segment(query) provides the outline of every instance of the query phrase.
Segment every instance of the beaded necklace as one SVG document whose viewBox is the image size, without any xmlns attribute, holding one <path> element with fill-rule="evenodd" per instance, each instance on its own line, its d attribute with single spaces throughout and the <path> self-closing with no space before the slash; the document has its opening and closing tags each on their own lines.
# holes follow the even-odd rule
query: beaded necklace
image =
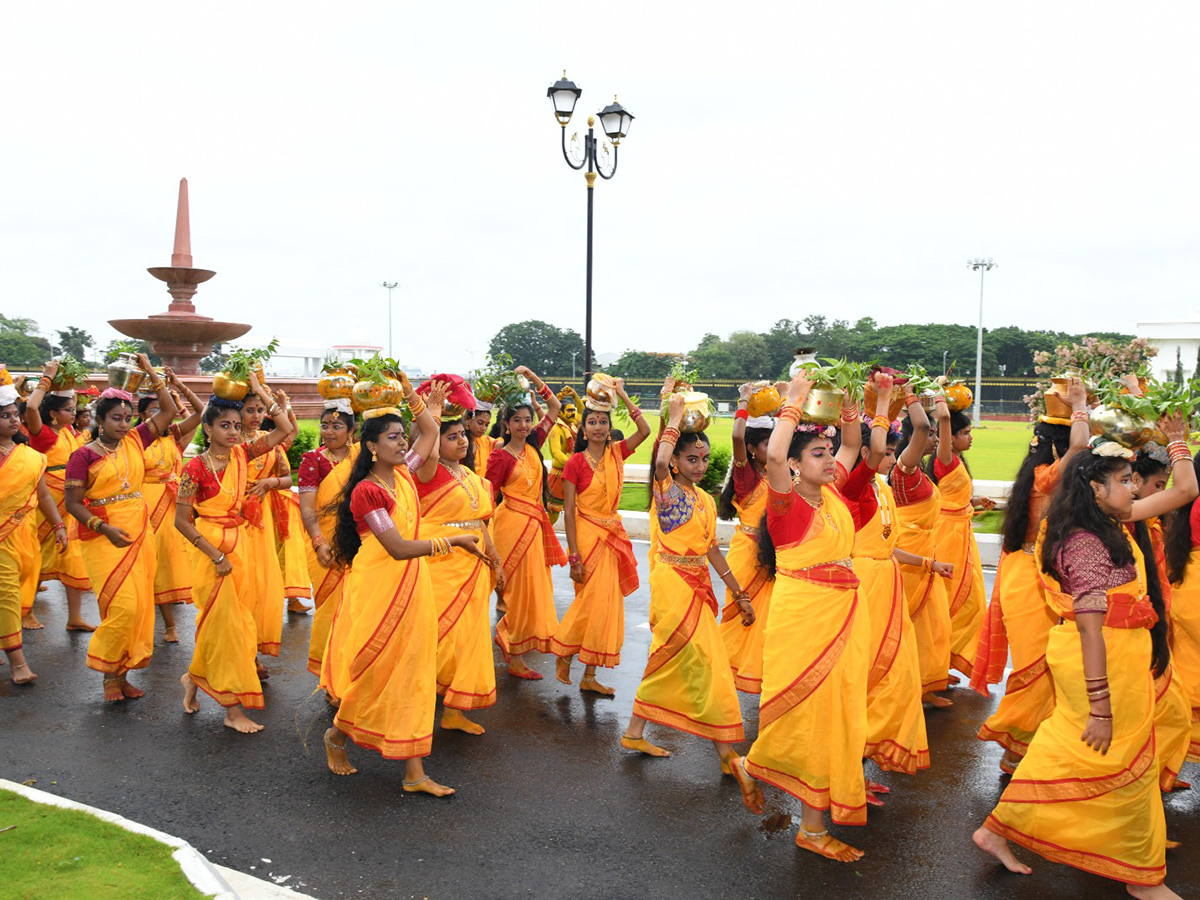
<svg viewBox="0 0 1200 900">
<path fill-rule="evenodd" d="M 128 460 L 125 460 L 124 473 L 122 475 L 120 463 L 123 457 L 122 450 L 122 442 L 118 442 L 116 446 L 110 450 L 100 437 L 95 438 L 95 444 L 100 448 L 105 459 L 112 457 L 114 466 L 117 476 L 121 481 L 121 490 L 128 490 L 130 487 L 129 483 L 130 467 Z"/>
<path fill-rule="evenodd" d="M 452 467 L 443 463 L 443 465 L 467 495 L 469 506 L 472 511 L 478 511 L 480 494 L 478 488 L 471 484 L 470 480 L 462 471 L 461 466 L 457 465 Z"/>
</svg>

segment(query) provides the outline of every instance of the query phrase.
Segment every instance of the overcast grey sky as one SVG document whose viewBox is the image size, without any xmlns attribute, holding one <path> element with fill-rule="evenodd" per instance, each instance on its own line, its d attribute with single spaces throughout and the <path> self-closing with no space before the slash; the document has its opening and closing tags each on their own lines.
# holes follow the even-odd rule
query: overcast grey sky
<svg viewBox="0 0 1200 900">
<path fill-rule="evenodd" d="M 1197 310 L 1197 130 L 1200 7 L 1190 3 L 707 3 L 41 3 L 7 4 L 0 20 L 0 307 L 34 316 L 44 331 L 79 324 L 104 343 L 115 336 L 106 319 L 164 311 L 169 297 L 144 268 L 169 263 L 177 181 L 190 179 L 195 264 L 219 272 L 196 296 L 202 314 L 253 323 L 252 342 L 278 335 L 335 342 L 387 332 L 385 279 L 397 279 L 396 356 L 427 368 L 465 369 L 502 324 L 535 316 L 583 332 L 585 181 L 563 163 L 546 89 L 566 69 L 584 92 L 568 134 L 616 94 L 635 117 L 616 178 L 596 187 L 596 351 L 690 349 L 706 331 L 767 328 L 778 318 L 820 313 L 852 320 L 975 322 L 978 280 L 964 261 L 985 253 L 1001 264 L 988 278 L 986 325 L 1131 330 L 1155 311 Z"/>
</svg>

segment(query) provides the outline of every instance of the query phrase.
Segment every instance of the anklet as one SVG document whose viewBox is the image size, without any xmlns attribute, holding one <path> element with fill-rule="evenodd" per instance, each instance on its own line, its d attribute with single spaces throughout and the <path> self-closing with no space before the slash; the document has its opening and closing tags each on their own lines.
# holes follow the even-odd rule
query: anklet
<svg viewBox="0 0 1200 900">
<path fill-rule="evenodd" d="M 808 832 L 801 824 L 800 831 L 804 836 L 804 837 L 810 840 L 814 840 L 822 838 L 829 835 L 828 828 L 819 832 L 812 833 Z"/>
<path fill-rule="evenodd" d="M 421 778 L 414 781 L 402 780 L 403 787 L 415 787 L 429 780 L 431 776 L 427 774 Z"/>
<path fill-rule="evenodd" d="M 334 743 L 330 738 L 327 731 L 324 736 L 324 741 L 327 747 L 331 749 L 346 751 L 346 743 L 338 744 Z"/>
</svg>

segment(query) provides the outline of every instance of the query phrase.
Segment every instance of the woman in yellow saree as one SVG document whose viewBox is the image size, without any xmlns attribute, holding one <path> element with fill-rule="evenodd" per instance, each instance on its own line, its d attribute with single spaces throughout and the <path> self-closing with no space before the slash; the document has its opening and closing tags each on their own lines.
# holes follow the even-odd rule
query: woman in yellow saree
<svg viewBox="0 0 1200 900">
<path fill-rule="evenodd" d="M 573 388 L 567 387 L 557 394 L 563 407 L 552 427 L 546 443 L 551 459 L 551 467 L 548 473 L 546 486 L 547 510 L 551 523 L 556 523 L 563 510 L 564 498 L 563 472 L 572 454 L 580 424 L 580 417 L 578 411 L 578 396 Z"/>
<path fill-rule="evenodd" d="M 185 690 L 183 705 L 188 715 L 198 712 L 197 690 L 201 689 L 225 709 L 224 725 L 240 733 L 257 733 L 265 726 L 248 718 L 244 710 L 264 708 L 263 693 L 256 668 L 257 628 L 254 618 L 254 580 L 247 551 L 246 524 L 243 511 L 248 462 L 268 452 L 291 433 L 289 424 L 247 443 L 241 440 L 241 403 L 213 397 L 204 411 L 203 425 L 208 449 L 185 466 L 177 501 L 174 523 L 181 536 L 197 548 L 191 552 L 193 597 L 197 612 L 194 652 L 187 672 L 180 678 Z M 251 373 L 251 390 L 264 406 L 277 403 Z"/>
<path fill-rule="evenodd" d="M 986 602 L 982 568 L 978 547 L 972 528 L 974 510 L 972 502 L 973 480 L 964 457 L 972 442 L 972 422 L 965 413 L 947 411 L 948 415 L 938 418 L 939 433 L 936 452 L 931 458 L 927 472 L 937 487 L 940 500 L 940 516 L 935 531 L 936 555 L 953 566 L 953 574 L 946 583 L 950 621 L 949 650 L 949 666 L 970 678 L 973 671 L 973 661 L 985 612 Z M 950 676 L 950 684 L 958 684 L 958 676 Z"/>
<path fill-rule="evenodd" d="M 493 413 L 492 405 L 476 398 L 476 410 L 466 412 L 463 419 L 467 424 L 473 446 L 473 468 L 477 475 L 484 477 L 486 473 L 489 456 L 497 443 L 497 439 L 492 437 L 488 433 Z"/>
<path fill-rule="evenodd" d="M 934 693 L 948 688 L 950 653 L 950 618 L 946 584 L 954 575 L 954 563 L 937 559 L 936 530 L 939 524 L 941 503 L 938 489 L 916 463 L 908 464 L 910 444 L 920 448 L 921 459 L 932 448 L 927 415 L 909 396 L 909 417 L 904 421 L 901 454 L 891 473 L 890 482 L 896 502 L 899 533 L 896 547 L 910 616 L 916 638 L 924 701 L 935 707 L 950 707 L 953 702 Z M 940 395 L 935 405 L 935 418 L 941 419 L 950 415 L 944 399 Z"/>
<path fill-rule="evenodd" d="M 355 419 L 349 400 L 327 400 L 320 421 L 321 446 L 304 454 L 299 469 L 298 488 L 302 522 L 310 540 L 307 556 L 307 566 L 313 590 L 314 609 L 310 632 L 307 667 L 309 672 L 319 677 L 334 613 L 343 596 L 345 569 L 334 564 L 331 545 L 336 518 L 336 501 L 345 484 L 359 448 L 353 441 Z"/>
<path fill-rule="evenodd" d="M 63 549 L 59 549 L 52 522 L 39 511 L 35 514 L 34 525 L 41 550 L 40 581 L 58 581 L 63 584 L 68 602 L 67 631 L 92 631 L 95 627 L 84 619 L 81 611 L 82 593 L 91 588 L 81 554 L 78 525 L 68 513 L 65 504 L 65 466 L 71 454 L 85 443 L 72 431 L 76 408 L 75 390 L 51 392 L 51 383 L 58 370 L 59 360 L 51 360 L 44 368 L 42 376 L 28 399 L 24 414 L 31 447 L 45 455 L 47 461 L 46 482 L 58 508 L 59 520 L 66 523 L 69 540 Z M 23 627 L 33 630 L 43 628 L 33 612 L 34 597 L 30 596 L 22 606 Z"/>
<path fill-rule="evenodd" d="M 68 540 L 66 525 L 58 518 L 57 506 L 45 483 L 46 458 L 25 443 L 17 443 L 21 429 L 17 392 L 9 383 L 0 386 L 0 648 L 7 656 L 13 682 L 18 685 L 32 683 L 37 677 L 28 664 L 23 651 L 21 612 L 24 597 L 36 592 L 40 555 L 34 533 L 28 526 L 34 506 L 38 507 L 50 523 L 58 545 L 64 548 Z"/>
<path fill-rule="evenodd" d="M 733 428 L 731 469 L 718 505 L 718 516 L 726 520 L 737 518 L 738 522 L 727 553 L 727 561 L 739 584 L 745 585 L 755 614 L 754 624 L 748 626 L 743 623 L 738 603 L 732 592 L 727 589 L 719 627 L 737 689 L 750 694 L 761 694 L 764 640 L 774 580 L 758 560 L 759 535 L 766 511 L 767 487 L 765 476 L 768 441 L 775 421 L 769 416 L 750 419 L 747 405 L 755 387 L 748 383 L 741 386 Z"/>
<path fill-rule="evenodd" d="M 576 654 L 585 668 L 579 689 L 612 696 L 615 690 L 596 681 L 596 666 L 614 668 L 619 664 L 624 635 L 624 599 L 638 588 L 636 558 L 618 512 L 624 479 L 624 462 L 651 433 L 642 413 L 625 394 L 623 379 L 614 379 L 610 393 L 605 391 L 600 399 L 589 394 L 585 402 L 585 416 L 571 456 L 564 469 L 565 527 L 575 597 L 554 634 L 550 649 L 557 655 L 556 676 L 561 683 L 570 684 L 570 666 Z M 618 399 L 625 404 L 637 430 L 629 439 L 611 442 L 611 410 Z"/>
<path fill-rule="evenodd" d="M 278 475 L 281 465 L 286 465 L 285 455 L 291 440 L 285 440 L 265 453 L 249 460 L 247 483 L 243 513 L 246 520 L 246 554 L 253 583 L 259 654 L 278 657 L 281 643 L 285 592 L 283 573 L 275 541 L 275 509 L 270 496 L 279 489 L 285 487 L 290 490 L 291 479 Z M 260 427 L 268 411 L 262 399 L 253 395 L 247 395 L 242 410 L 242 440 L 252 442 L 264 435 Z M 257 662 L 260 679 L 270 677 L 266 667 Z"/>
<path fill-rule="evenodd" d="M 1037 548 L 1047 600 L 1061 623 L 1052 627 L 1046 652 L 1055 687 L 1055 710 L 1039 728 L 996 808 L 974 835 L 975 844 L 998 858 L 1009 870 L 1028 875 L 1031 870 L 1016 859 L 1008 843 L 1012 840 L 1048 859 L 1125 883 L 1129 894 L 1141 898 L 1178 898 L 1165 884 L 1166 831 L 1155 756 L 1153 674 L 1164 671 L 1170 657 L 1162 595 L 1148 592 L 1145 553 L 1118 523 L 1134 514 L 1129 450 L 1095 437 L 1088 452 L 1078 454 L 1064 469 L 1062 485 L 1049 510 L 1044 534 Z M 1181 419 L 1160 422 L 1185 466 L 1176 466 L 1176 478 L 1196 495 Z M 1164 495 L 1140 501 L 1144 513 L 1170 502 Z"/>
<path fill-rule="evenodd" d="M 888 417 L 893 378 L 883 373 L 874 376 L 878 404 L 870 424 L 860 423 L 856 410 L 842 417 L 842 442 L 836 457 L 838 474 L 833 485 L 841 491 L 855 466 L 865 465 L 876 471 L 872 483 L 876 512 L 855 534 L 852 552 L 853 568 L 861 583 L 857 593 L 870 622 L 869 667 L 867 679 L 867 738 L 864 756 L 873 760 L 884 770 L 911 774 L 929 767 L 930 757 L 921 694 L 921 683 L 914 628 L 908 614 L 898 554 L 914 565 L 921 562 L 897 550 L 896 503 L 887 479 L 896 462 L 895 448 L 900 440 Z M 884 786 L 867 781 L 867 803 L 882 805 L 873 794 L 889 792 Z M 907 465 L 919 464 L 917 444 L 909 442 Z"/>
<path fill-rule="evenodd" d="M 530 651 L 551 653 L 551 639 L 558 625 L 550 568 L 567 562 L 543 504 L 546 473 L 539 451 L 561 407 L 557 396 L 529 369 L 521 365 L 515 371 L 529 379 L 547 404 L 547 414 L 534 426 L 532 399 L 525 397 L 507 399 L 502 414 L 506 432 L 504 446 L 491 450 L 486 477 L 499 501 L 493 523 L 493 541 L 503 560 L 506 585 L 504 590 L 505 614 L 497 624 L 495 639 L 506 659 L 510 676 L 537 681 L 543 676 L 528 666 L 522 657 Z"/>
<path fill-rule="evenodd" d="M 762 794 L 745 770 L 733 744 L 745 739 L 739 701 L 716 621 L 718 606 L 711 585 L 709 565 L 715 566 L 723 582 L 735 592 L 747 623 L 753 622 L 754 611 L 716 544 L 715 502 L 696 486 L 707 470 L 710 457 L 709 442 L 704 432 L 679 433 L 684 411 L 684 395 L 674 392 L 668 401 L 668 423 L 655 450 L 651 550 L 654 561 L 650 576 L 650 621 L 652 636 L 647 665 L 637 691 L 630 723 L 620 741 L 622 747 L 657 757 L 670 757 L 670 752 L 647 741 L 643 733 L 648 721 L 713 741 L 723 771 L 738 779 L 746 806 L 759 813 L 763 808 Z"/>
<path fill-rule="evenodd" d="M 1067 399 L 1073 407 L 1073 418 L 1060 420 L 1043 415 L 1037 425 L 1028 451 L 1014 480 L 1002 530 L 1002 552 L 995 577 L 991 600 L 982 626 L 971 679 L 971 688 L 987 697 L 989 685 L 1002 681 L 1011 653 L 1011 667 L 999 705 L 977 733 L 980 740 L 997 742 L 1005 751 L 999 764 L 1002 771 L 1011 776 L 1042 721 L 1054 710 L 1054 689 L 1045 654 L 1049 631 L 1058 621 L 1046 603 L 1033 551 L 1046 508 L 1060 480 L 1063 467 L 1087 445 L 1090 434 L 1087 418 L 1086 394 L 1080 379 L 1069 379 Z"/>
<path fill-rule="evenodd" d="M 831 441 L 833 428 L 800 422 L 801 409 L 812 385 L 801 371 L 793 378 L 768 446 L 767 532 L 761 537 L 763 559 L 776 577 L 766 638 L 758 736 L 745 757 L 745 772 L 798 798 L 803 805 L 796 846 L 840 862 L 860 860 L 862 852 L 831 836 L 823 821 L 827 809 L 836 824 L 866 824 L 868 798 L 862 763 L 867 734 L 866 686 L 869 667 L 870 616 L 858 593 L 859 582 L 850 559 L 856 532 L 875 516 L 874 469 L 866 463 L 855 466 L 840 493 L 835 487 L 836 463 Z"/>
<path fill-rule="evenodd" d="M 332 726 L 325 734 L 327 765 L 338 776 L 356 773 L 346 754 L 346 738 L 389 759 L 405 759 L 404 791 L 446 796 L 454 791 L 434 781 L 424 770 L 422 758 L 431 752 L 437 676 L 437 617 L 434 591 L 424 557 L 449 555 L 458 547 L 481 555 L 476 534 L 460 534 L 447 538 L 421 539 L 419 502 L 411 471 L 419 470 L 424 457 L 436 452 L 437 424 L 402 375 L 407 400 L 421 431 L 412 451 L 408 453 L 400 414 L 392 408 L 364 420 L 360 450 L 339 503 L 334 542 L 335 561 L 349 568 L 343 601 L 335 616 L 322 672 L 322 686 L 340 702 Z"/>
<path fill-rule="evenodd" d="M 465 549 L 430 559 L 427 564 L 436 599 L 437 627 L 437 693 L 444 699 L 440 727 L 478 735 L 485 733 L 485 728 L 467 717 L 465 711 L 491 707 L 496 699 L 495 667 L 490 636 L 490 599 L 494 575 L 503 590 L 503 565 L 489 535 L 488 524 L 495 510 L 489 484 L 473 472 L 470 442 L 463 419 L 463 407 L 472 401 L 469 387 L 460 381 L 453 387 L 435 375 L 426 401 L 434 417 L 442 409 L 437 448 L 416 473 L 422 520 L 422 535 L 431 538 L 449 538 L 458 535 L 473 535 L 486 552 L 487 563 Z M 449 401 L 443 405 L 442 398 L 449 394 Z"/>
<path fill-rule="evenodd" d="M 175 510 L 183 464 L 183 452 L 199 425 L 204 408 L 198 397 L 169 370 L 167 379 L 172 388 L 177 409 L 183 410 L 179 394 L 185 395 L 193 411 L 182 423 L 171 425 L 168 433 L 157 438 L 145 451 L 146 469 L 142 492 L 150 511 L 150 521 L 155 541 L 157 566 L 154 589 L 154 602 L 162 617 L 165 631 L 163 640 L 168 643 L 178 642 L 173 605 L 192 601 L 192 564 L 185 539 L 175 527 Z M 138 402 L 139 421 L 144 421 L 158 415 L 157 397 L 141 397 Z"/>
<path fill-rule="evenodd" d="M 177 412 L 166 383 L 151 367 L 146 354 L 138 354 L 139 363 L 157 394 L 160 412 L 135 428 L 133 400 L 128 393 L 109 387 L 96 404 L 96 439 L 72 453 L 65 471 L 65 503 L 69 512 L 84 526 L 80 531 L 83 559 L 90 582 L 94 585 L 102 620 L 89 641 L 87 666 L 104 674 L 104 700 L 116 702 L 143 696 L 145 692 L 127 682 L 127 671 L 147 666 L 153 650 L 155 548 L 147 504 L 141 493 L 145 469 L 145 451 L 159 435 L 166 433 Z"/>
</svg>

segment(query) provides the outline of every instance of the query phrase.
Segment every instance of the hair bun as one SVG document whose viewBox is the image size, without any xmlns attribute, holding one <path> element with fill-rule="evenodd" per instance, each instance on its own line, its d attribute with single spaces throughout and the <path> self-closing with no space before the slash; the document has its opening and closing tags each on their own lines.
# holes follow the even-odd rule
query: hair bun
<svg viewBox="0 0 1200 900">
<path fill-rule="evenodd" d="M 240 401 L 225 399 L 214 394 L 210 396 L 209 404 L 213 406 L 240 411 L 243 409 L 244 403 Z"/>
</svg>

